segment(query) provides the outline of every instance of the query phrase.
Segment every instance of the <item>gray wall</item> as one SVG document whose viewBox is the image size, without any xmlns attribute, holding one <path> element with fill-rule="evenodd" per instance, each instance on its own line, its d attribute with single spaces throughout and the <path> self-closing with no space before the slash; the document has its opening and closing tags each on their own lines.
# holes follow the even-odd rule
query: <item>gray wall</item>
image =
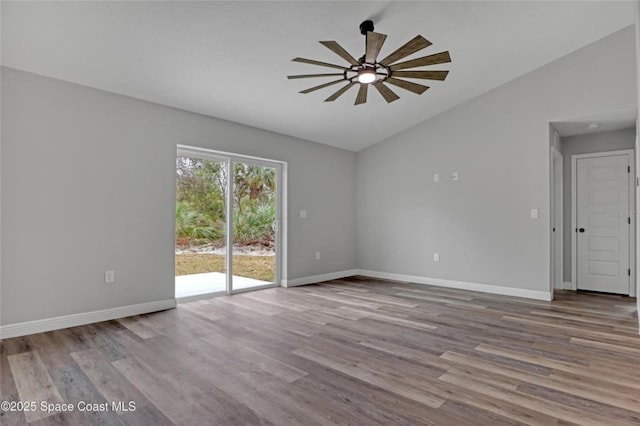
<svg viewBox="0 0 640 426">
<path fill-rule="evenodd" d="M 636 43 L 636 69 L 637 73 L 636 77 L 637 87 L 637 100 L 640 105 L 640 1 L 636 1 L 637 10 L 635 27 Z M 640 278 L 638 273 L 636 273 L 636 289 L 637 307 L 639 314 L 640 312 L 640 286 L 639 282 Z M 636 246 L 640 240 L 640 214 L 636 214 Z M 640 188 L 636 188 L 636 211 L 640 211 Z M 639 107 L 636 125 L 636 130 L 638 135 L 640 135 L 640 109 Z M 640 174 L 640 168 L 638 165 L 640 157 L 640 153 L 636 152 L 636 175 Z M 640 265 L 640 250 L 636 249 L 636 266 Z M 640 315 L 638 315 L 639 331 L 640 333 Z"/>
<path fill-rule="evenodd" d="M 2 153 L 1 162 L 2 220 L 1 325 L 174 298 L 175 144 L 183 144 L 279 160 L 288 161 L 289 238 L 288 279 L 356 268 L 355 239 L 355 153 L 125 97 L 11 69 L 3 68 L 2 73 Z M 107 285 L 103 282 L 105 269 L 116 270 L 116 284 Z M 308 209 L 308 219 L 299 219 L 299 209 Z M 315 260 L 315 251 L 322 252 L 321 260 Z"/>
<path fill-rule="evenodd" d="M 560 149 L 563 156 L 563 251 L 563 279 L 566 283 L 571 281 L 572 268 L 571 259 L 571 241 L 572 237 L 571 228 L 571 193 L 572 189 L 571 156 L 577 154 L 582 154 L 629 149 L 634 149 L 635 141 L 635 127 L 623 130 L 604 132 L 568 137 L 562 137 L 560 140 Z"/>
<path fill-rule="evenodd" d="M 637 106 L 636 85 L 635 34 L 632 26 L 592 44 L 359 153 L 357 158 L 358 262 L 360 268 L 384 272 L 486 284 L 538 291 L 549 291 L 550 272 L 549 209 L 549 123 L 572 117 L 590 116 L 609 111 L 628 110 Z M 529 215 L 532 208 L 540 208 L 540 219 L 532 220 Z M 459 182 L 454 182 L 447 177 L 453 172 L 460 172 Z M 433 173 L 441 174 L 441 183 L 433 183 Z M 440 263 L 433 262 L 433 252 L 440 252 Z M 456 75 L 450 75 L 452 85 Z"/>
</svg>

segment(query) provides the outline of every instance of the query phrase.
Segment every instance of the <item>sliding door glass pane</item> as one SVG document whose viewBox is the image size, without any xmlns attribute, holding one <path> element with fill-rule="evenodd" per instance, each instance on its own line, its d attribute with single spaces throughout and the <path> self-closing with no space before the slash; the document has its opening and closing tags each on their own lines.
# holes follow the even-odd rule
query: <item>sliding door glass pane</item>
<svg viewBox="0 0 640 426">
<path fill-rule="evenodd" d="M 226 192 L 228 183 L 227 172 L 227 161 L 178 155 L 176 159 L 176 242 L 175 246 L 176 298 L 226 291 Z"/>
<path fill-rule="evenodd" d="M 234 162 L 232 167 L 233 173 L 233 207 L 232 230 L 233 241 L 232 260 L 232 290 L 240 290 L 274 283 L 276 279 L 276 262 L 277 176 L 277 168 L 242 162 Z"/>
</svg>

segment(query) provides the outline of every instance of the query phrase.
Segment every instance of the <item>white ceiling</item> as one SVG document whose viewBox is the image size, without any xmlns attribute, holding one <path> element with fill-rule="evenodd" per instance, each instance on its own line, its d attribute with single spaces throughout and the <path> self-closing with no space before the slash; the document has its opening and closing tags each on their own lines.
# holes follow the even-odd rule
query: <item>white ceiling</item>
<svg viewBox="0 0 640 426">
<path fill-rule="evenodd" d="M 356 151 L 380 141 L 549 62 L 634 23 L 635 2 L 592 1 L 526 2 L 519 1 L 425 2 L 282 1 L 184 2 L 2 2 L 2 64 L 7 66 L 171 106 Z M 388 35 L 381 58 L 419 33 L 434 44 L 413 57 L 449 50 L 454 62 L 429 68 L 451 70 L 446 82 L 428 82 L 431 88 L 421 96 L 393 87 L 402 99 L 387 105 L 377 92 L 370 92 L 367 104 L 354 106 L 355 88 L 333 103 L 323 102 L 339 85 L 304 95 L 297 91 L 322 83 L 323 79 L 287 80 L 286 75 L 332 71 L 328 69 L 289 61 L 297 56 L 341 64 L 343 60 L 317 42 L 321 40 L 336 40 L 357 58 L 362 54 L 364 41 L 358 29 L 361 20 L 373 18 L 377 31 Z"/>
<path fill-rule="evenodd" d="M 636 109 L 621 111 L 612 111 L 602 115 L 574 118 L 569 120 L 551 123 L 552 127 L 557 131 L 559 135 L 564 137 L 626 129 L 635 127 L 636 123 L 637 111 Z M 596 123 L 597 127 L 593 128 L 589 126 Z"/>
</svg>

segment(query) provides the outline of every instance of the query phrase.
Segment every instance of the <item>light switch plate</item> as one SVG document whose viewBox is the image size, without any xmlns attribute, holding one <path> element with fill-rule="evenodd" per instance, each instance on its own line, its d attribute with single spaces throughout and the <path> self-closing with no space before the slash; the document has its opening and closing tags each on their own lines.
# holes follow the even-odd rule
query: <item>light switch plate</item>
<svg viewBox="0 0 640 426">
<path fill-rule="evenodd" d="M 440 179 L 440 178 L 439 174 L 434 174 L 433 178 L 433 182 L 436 183 L 438 183 Z"/>
<path fill-rule="evenodd" d="M 538 209 L 531 209 L 530 215 L 531 217 L 531 219 L 538 219 L 539 215 L 539 213 Z"/>
<path fill-rule="evenodd" d="M 300 218 L 304 218 L 303 219 L 307 218 L 307 212 L 304 208 L 303 210 L 300 210 Z"/>
<path fill-rule="evenodd" d="M 458 181 L 459 179 L 459 173 L 457 172 L 453 172 L 451 176 L 453 181 Z"/>
</svg>

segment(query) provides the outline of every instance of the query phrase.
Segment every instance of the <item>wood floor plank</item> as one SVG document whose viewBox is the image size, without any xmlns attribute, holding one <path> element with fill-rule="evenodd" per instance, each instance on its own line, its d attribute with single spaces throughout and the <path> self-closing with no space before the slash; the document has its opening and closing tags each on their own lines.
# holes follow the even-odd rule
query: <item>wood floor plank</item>
<svg viewBox="0 0 640 426">
<path fill-rule="evenodd" d="M 20 425 L 27 424 L 27 419 L 26 421 L 25 415 L 22 411 L 12 410 L 7 411 L 3 410 L 0 410 L 0 424 L 4 426 L 5 425 Z M 1 400 L 12 404 L 16 404 L 21 401 L 22 401 L 16 392 L 15 394 L 9 394 L 6 391 Z"/>
<path fill-rule="evenodd" d="M 615 344 L 593 340 L 572 337 L 570 340 L 573 343 L 583 346 L 588 346 L 596 348 L 609 350 L 615 352 L 620 352 L 626 354 L 638 355 L 640 358 L 640 348 L 629 347 L 624 344 Z"/>
<path fill-rule="evenodd" d="M 304 312 L 308 310 L 308 308 L 286 299 L 282 298 L 278 293 L 265 291 L 261 291 L 257 292 L 251 292 L 243 293 L 243 296 L 250 299 L 253 299 L 264 304 L 271 305 L 276 307 L 282 309 L 300 312 Z"/>
<path fill-rule="evenodd" d="M 338 291 L 337 295 L 346 296 L 353 299 L 359 299 L 367 301 L 367 300 L 384 305 L 399 306 L 409 308 L 416 308 L 418 304 L 405 301 L 401 298 L 390 296 L 381 295 L 369 292 L 365 293 L 349 291 L 343 291 Z"/>
<path fill-rule="evenodd" d="M 522 426 L 527 424 L 515 419 L 466 403 L 452 399 L 448 399 L 440 409 L 449 413 L 452 418 L 457 418 L 456 425 L 468 423 L 470 425 L 476 426 L 481 424 L 486 425 L 505 425 Z M 549 419 L 546 426 L 550 424 L 551 419 Z M 532 424 L 530 421 L 528 424 Z"/>
<path fill-rule="evenodd" d="M 175 425 L 196 424 L 240 424 L 244 423 L 269 425 L 268 421 L 262 421 L 248 407 L 244 410 L 237 410 L 236 406 L 223 404 L 226 400 L 222 398 L 204 398 L 208 403 L 208 407 L 201 403 L 204 396 L 191 388 L 187 387 L 179 380 L 159 374 L 138 357 L 116 361 L 112 364 L 124 375 L 128 377 L 135 386 Z"/>
<path fill-rule="evenodd" d="M 505 356 L 512 358 L 545 366 L 557 370 L 566 372 L 585 377 L 596 378 L 609 384 L 603 383 L 603 385 L 613 386 L 618 385 L 628 386 L 627 392 L 633 389 L 640 390 L 640 382 L 634 379 L 629 379 L 628 373 L 624 371 L 616 371 L 609 368 L 599 368 L 592 365 L 588 368 L 583 365 L 546 358 L 535 355 L 525 354 L 520 352 L 494 346 L 481 344 L 476 347 L 477 351 Z"/>
<path fill-rule="evenodd" d="M 137 407 L 142 407 L 148 404 L 148 400 L 121 374 L 106 360 L 102 356 L 95 348 L 83 351 L 70 353 L 78 365 L 90 380 L 103 397 L 108 403 L 115 402 L 134 402 Z"/>
<path fill-rule="evenodd" d="M 395 295 L 406 298 L 423 300 L 424 301 L 440 303 L 445 305 L 449 305 L 477 309 L 483 309 L 487 306 L 471 302 L 460 301 L 459 299 L 443 297 L 428 296 L 424 295 L 418 295 L 404 292 L 400 292 Z"/>
<path fill-rule="evenodd" d="M 51 369 L 75 363 L 67 351 L 61 350 L 62 344 L 55 341 L 63 336 L 49 333 L 38 333 L 25 337 L 29 342 L 32 349 L 38 352 L 43 363 L 47 369 Z"/>
<path fill-rule="evenodd" d="M 613 383 L 605 383 L 595 380 L 587 381 L 564 376 L 558 376 L 551 374 L 547 376 L 540 376 L 521 372 L 503 367 L 477 358 L 455 353 L 446 353 L 442 357 L 451 361 L 457 362 L 462 365 L 471 364 L 486 371 L 491 372 L 497 375 L 502 375 L 528 383 L 544 386 L 557 390 L 589 399 L 616 407 L 640 412 L 640 395 L 632 390 Z"/>
<path fill-rule="evenodd" d="M 9 341 L 0 341 L 0 400 L 6 400 L 13 395 L 17 395 L 17 390 L 14 378 L 13 378 L 8 360 L 8 345 L 4 343 Z"/>
<path fill-rule="evenodd" d="M 157 350 L 153 351 L 156 358 L 153 367 L 157 369 L 162 368 L 161 360 L 169 358 L 170 363 L 175 365 L 184 360 L 177 375 L 167 371 L 173 377 L 184 377 L 185 391 L 199 395 L 202 391 L 215 395 L 221 400 L 229 399 L 225 406 L 238 406 L 236 411 L 243 414 L 248 410 L 267 424 L 327 424 L 326 420 L 322 414 L 305 412 L 298 404 L 293 404 L 287 390 L 290 385 L 268 373 L 261 367 L 238 356 L 217 352 L 201 338 L 191 343 L 186 354 L 175 351 L 168 352 L 162 357 L 156 357 Z M 202 375 L 202 371 L 215 371 L 216 378 L 224 385 L 224 390 L 213 384 Z M 162 340 L 154 339 L 152 343 L 160 347 L 167 346 Z M 202 396 L 194 399 L 202 401 Z"/>
<path fill-rule="evenodd" d="M 272 305 L 268 305 L 247 297 L 243 297 L 241 294 L 234 297 L 230 296 L 224 296 L 216 299 L 216 301 L 233 305 L 243 310 L 249 310 L 261 315 L 269 316 L 279 314 L 285 312 L 282 308 Z"/>
<path fill-rule="evenodd" d="M 310 349 L 300 349 L 293 352 L 294 354 L 310 360 L 375 386 L 383 388 L 397 394 L 437 409 L 445 400 L 438 397 L 393 380 L 382 376 L 370 370 L 351 365 L 346 362 L 342 362 L 327 358 L 326 355 L 321 352 Z"/>
<path fill-rule="evenodd" d="M 560 391 L 543 386 L 526 383 L 519 386 L 517 389 L 520 393 L 529 394 L 542 398 L 568 405 L 589 412 L 593 412 L 597 413 L 606 412 L 608 417 L 613 417 L 619 420 L 634 424 L 640 424 L 640 413 L 623 409 L 619 409 L 606 404 L 599 403 L 590 399 L 584 398 L 565 392 Z"/>
<path fill-rule="evenodd" d="M 586 413 L 582 410 L 551 401 L 502 389 L 488 384 L 473 380 L 468 377 L 457 375 L 453 372 L 447 372 L 439 379 L 448 383 L 460 385 L 477 392 L 485 394 L 497 399 L 512 403 L 574 424 L 593 426 L 598 425 L 619 426 L 628 425 L 628 423 L 596 414 L 592 413 Z"/>
<path fill-rule="evenodd" d="M 213 345 L 217 350 L 225 352 L 232 356 L 240 357 L 246 361 L 254 363 L 262 369 L 288 383 L 292 383 L 301 378 L 307 376 L 306 372 L 289 365 L 244 345 L 240 344 L 217 333 L 214 333 L 201 339 L 208 342 Z"/>
<path fill-rule="evenodd" d="M 312 293 L 307 293 L 309 296 L 320 299 L 323 299 L 335 302 L 341 305 L 347 305 L 365 308 L 372 309 L 376 309 L 382 307 L 380 304 L 363 301 L 359 299 L 352 299 L 342 298 L 338 296 L 331 293 L 329 293 L 333 295 L 322 294 L 322 292 L 316 292 Z"/>
<path fill-rule="evenodd" d="M 35 402 L 39 405 L 42 400 L 52 404 L 64 402 L 49 373 L 36 350 L 8 356 L 8 360 L 18 393 L 21 401 L 30 402 Z M 49 414 L 49 411 L 37 409 L 24 412 L 27 421 L 30 422 L 47 417 L 58 412 L 53 410 Z"/>
<path fill-rule="evenodd" d="M 594 330 L 591 328 L 579 328 L 572 325 L 564 324 L 560 324 L 548 321 L 531 319 L 532 318 L 526 317 L 504 316 L 503 319 L 530 325 L 535 325 L 544 328 L 548 328 L 556 330 L 566 333 L 569 337 L 575 337 L 576 334 L 582 337 L 595 339 L 599 339 L 630 343 L 635 341 L 636 336 L 628 335 L 623 335 L 610 332 L 603 332 Z M 636 345 L 640 346 L 640 342 L 635 342 Z"/>
<path fill-rule="evenodd" d="M 130 317 L 126 318 L 122 318 L 117 320 L 118 322 L 143 339 L 153 337 L 157 335 L 155 332 L 145 325 L 135 317 Z"/>
<path fill-rule="evenodd" d="M 72 404 L 77 408 L 80 402 L 89 402 L 103 404 L 108 403 L 98 391 L 93 384 L 80 368 L 75 365 L 68 365 L 50 370 L 50 374 L 64 401 Z M 78 409 L 72 412 L 62 413 L 53 418 L 48 418 L 46 422 L 41 422 L 48 424 L 103 424 L 124 425 L 125 423 L 116 412 L 104 411 L 81 411 Z"/>
<path fill-rule="evenodd" d="M 199 302 L 186 303 L 180 304 L 180 309 L 187 310 L 210 321 L 217 321 L 223 319 L 224 317 L 211 308 L 208 303 L 205 303 L 205 301 L 197 301 Z"/>
</svg>

